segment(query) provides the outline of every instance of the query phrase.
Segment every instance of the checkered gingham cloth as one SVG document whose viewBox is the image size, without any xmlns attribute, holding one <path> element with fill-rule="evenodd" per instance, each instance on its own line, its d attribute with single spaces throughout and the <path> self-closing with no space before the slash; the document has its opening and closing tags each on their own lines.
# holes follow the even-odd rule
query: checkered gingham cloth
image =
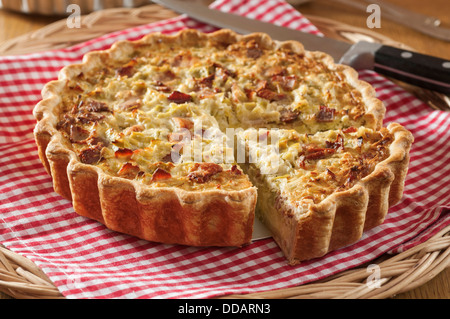
<svg viewBox="0 0 450 319">
<path fill-rule="evenodd" d="M 51 179 L 40 162 L 32 132 L 36 122 L 32 114 L 33 107 L 41 98 L 41 90 L 45 83 L 56 78 L 59 70 L 65 65 L 80 62 L 84 54 L 92 50 L 108 49 L 115 41 L 125 39 L 136 40 L 151 32 L 173 33 L 186 28 L 194 28 L 208 33 L 217 29 L 183 16 L 117 32 L 65 49 L 20 56 L 0 56 L 0 147 L 1 151 L 0 198 L 0 241 L 5 247 L 31 260 L 46 273 L 63 295 L 68 298 L 204 298 L 227 294 L 240 294 L 285 288 L 312 282 L 363 264 L 385 253 L 396 253 L 425 241 L 450 223 L 450 113 L 435 110 L 383 77 L 371 71 L 360 71 L 360 77 L 374 86 L 379 97 L 387 107 L 385 125 L 394 121 L 403 125 L 414 134 L 415 142 L 411 151 L 411 163 L 402 202 L 391 208 L 384 224 L 369 231 L 357 243 L 329 254 L 322 258 L 302 263 L 297 266 L 289 266 L 279 248 L 271 238 L 256 241 L 244 248 L 201 248 L 153 243 L 109 230 L 99 223 L 76 214 L 69 202 L 54 192 Z M 283 0 L 218 0 L 211 5 L 216 9 L 239 14 L 311 33 L 320 33 L 307 19 Z"/>
</svg>

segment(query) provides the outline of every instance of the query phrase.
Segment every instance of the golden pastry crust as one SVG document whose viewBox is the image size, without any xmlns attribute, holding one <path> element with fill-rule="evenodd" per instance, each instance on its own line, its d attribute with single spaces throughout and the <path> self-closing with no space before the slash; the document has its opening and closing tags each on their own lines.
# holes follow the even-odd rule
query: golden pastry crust
<svg viewBox="0 0 450 319">
<path fill-rule="evenodd" d="M 175 35 L 151 34 L 138 41 L 119 41 L 110 50 L 87 53 L 80 64 L 66 66 L 60 73 L 58 79 L 46 85 L 42 92 L 43 98 L 33 111 L 38 123 L 34 131 L 40 159 L 52 178 L 55 191 L 71 201 L 76 212 L 105 224 L 108 228 L 155 242 L 201 246 L 242 246 L 250 243 L 258 191 L 236 165 L 220 165 L 203 168 L 197 163 L 166 165 L 159 148 L 139 158 L 143 148 L 128 149 L 125 143 L 139 141 L 137 132 L 162 134 L 148 118 L 156 119 L 155 112 L 146 118 L 144 112 L 154 110 L 154 100 L 158 103 L 159 116 L 168 124 L 189 127 L 186 123 L 199 116 L 220 131 L 228 127 L 259 127 L 293 129 L 304 134 L 351 127 L 365 127 L 375 130 L 381 130 L 385 109 L 370 85 L 358 79 L 357 71 L 346 66 L 334 64 L 331 57 L 323 53 L 305 51 L 301 44 L 294 41 L 278 42 L 261 33 L 243 36 L 226 29 L 206 35 L 194 30 L 185 30 Z M 396 124 L 387 127 L 395 137 L 388 158 L 380 162 L 373 172 L 345 191 L 335 192 L 298 219 L 274 213 L 265 221 L 291 264 L 322 255 L 359 239 L 363 231 L 381 223 L 389 206 L 398 201 L 401 196 L 408 163 L 408 153 L 412 140 L 411 134 Z M 134 121 L 133 126 L 115 125 L 120 114 Z M 168 135 L 157 142 L 172 147 L 178 144 Z M 157 170 L 164 172 L 161 179 L 154 179 Z M 147 156 L 157 156 L 146 164 Z M 174 111 L 184 113 L 181 118 Z M 101 91 L 111 87 L 111 92 Z M 122 94 L 125 88 L 129 94 Z"/>
</svg>

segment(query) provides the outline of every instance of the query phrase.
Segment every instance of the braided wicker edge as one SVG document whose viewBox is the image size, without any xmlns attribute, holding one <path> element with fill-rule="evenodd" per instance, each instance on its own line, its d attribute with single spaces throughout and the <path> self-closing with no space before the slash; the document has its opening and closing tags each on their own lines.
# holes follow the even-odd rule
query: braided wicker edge
<svg viewBox="0 0 450 319">
<path fill-rule="evenodd" d="M 378 265 L 382 278 L 377 282 L 380 286 L 368 284 L 367 280 L 371 278 L 367 266 L 363 266 L 337 274 L 322 280 L 296 287 L 258 293 L 225 296 L 220 298 L 315 298 L 319 299 L 340 298 L 388 298 L 400 293 L 411 290 L 426 283 L 450 265 L 450 227 L 447 227 L 428 241 L 395 256 L 384 256 L 370 263 Z M 45 50 L 63 48 L 83 42 L 108 33 L 165 19 L 176 17 L 177 13 L 154 4 L 134 9 L 123 8 L 109 9 L 92 13 L 81 18 L 81 28 L 75 29 L 67 28 L 65 20 L 58 21 L 38 30 L 13 39 L 0 44 L 0 55 L 26 54 Z M 64 299 L 64 297 L 45 274 L 30 260 L 11 251 L 0 245 L 0 291 L 16 299 Z M 328 36 L 341 36 L 351 34 L 344 32 L 336 33 L 336 29 L 321 18 L 308 17 L 315 24 L 323 25 L 322 30 L 329 31 Z M 388 38 L 374 38 L 381 42 L 389 42 Z M 355 40 L 356 31 L 351 38 L 345 39 L 350 41 Z M 375 32 L 361 36 L 376 36 Z"/>
<path fill-rule="evenodd" d="M 377 265 L 380 277 L 373 280 L 372 272 L 367 270 L 369 265 L 361 266 L 318 281 L 290 288 L 255 293 L 220 296 L 221 299 L 233 298 L 256 299 L 365 299 L 373 298 L 380 299 L 390 298 L 398 294 L 417 288 L 432 279 L 450 265 L 450 225 L 425 242 L 396 255 L 390 256 L 383 255 L 379 260 L 370 261 L 370 266 Z M 0 291 L 17 299 L 61 299 L 65 298 L 41 269 L 28 259 L 0 245 Z"/>
</svg>

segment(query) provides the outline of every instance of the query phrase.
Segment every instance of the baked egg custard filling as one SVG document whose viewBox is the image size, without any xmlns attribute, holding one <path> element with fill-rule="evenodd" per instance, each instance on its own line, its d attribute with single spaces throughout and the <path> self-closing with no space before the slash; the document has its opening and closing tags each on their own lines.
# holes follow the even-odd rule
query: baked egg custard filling
<svg viewBox="0 0 450 319">
<path fill-rule="evenodd" d="M 151 186 L 171 186 L 192 189 L 215 187 L 228 189 L 250 186 L 249 182 L 233 159 L 236 151 L 229 147 L 232 142 L 226 132 L 226 128 L 290 128 L 292 134 L 321 132 L 329 127 L 348 127 L 364 123 L 365 106 L 360 92 L 349 86 L 342 72 L 328 69 L 323 62 L 305 52 L 297 53 L 290 47 L 276 49 L 263 46 L 255 41 L 238 42 L 227 46 L 210 40 L 207 44 L 201 42 L 188 48 L 163 45 L 150 50 L 144 45 L 133 48 L 126 57 L 108 61 L 100 68 L 94 68 L 87 72 L 81 72 L 66 85 L 58 127 L 78 155 L 82 163 L 100 166 L 107 174 L 130 179 L 137 179 Z M 300 151 L 293 146 L 282 145 L 281 159 L 289 166 L 295 165 L 288 160 Z M 187 178 L 190 172 L 204 169 L 206 178 Z M 296 177 L 292 183 L 301 181 Z M 282 171 L 288 169 L 280 165 Z M 283 142 L 293 144 L 292 140 Z"/>
<path fill-rule="evenodd" d="M 332 130 L 320 132 L 313 134 L 301 134 L 294 130 L 282 130 L 272 131 L 258 130 L 258 136 L 270 139 L 272 135 L 276 135 L 275 147 L 268 147 L 262 144 L 259 139 L 248 138 L 256 132 L 248 130 L 241 132 L 239 136 L 247 146 L 247 151 L 265 155 L 245 167 L 251 167 L 250 176 L 254 175 L 253 182 L 260 188 L 266 188 L 277 197 L 277 201 L 282 200 L 303 212 L 308 212 L 310 204 L 318 204 L 333 193 L 349 189 L 356 183 L 374 171 L 376 165 L 386 159 L 390 155 L 389 147 L 395 138 L 386 128 L 376 131 L 363 127 L 358 128 L 350 127 L 342 130 Z M 260 199 L 267 200 L 267 196 Z"/>
</svg>

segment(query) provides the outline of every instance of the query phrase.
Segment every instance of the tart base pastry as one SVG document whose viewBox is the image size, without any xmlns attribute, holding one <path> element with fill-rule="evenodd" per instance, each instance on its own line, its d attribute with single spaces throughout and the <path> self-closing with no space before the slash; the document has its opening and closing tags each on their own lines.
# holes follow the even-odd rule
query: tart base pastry
<svg viewBox="0 0 450 319">
<path fill-rule="evenodd" d="M 261 33 L 243 36 L 226 29 L 206 35 L 194 30 L 185 30 L 172 36 L 155 33 L 135 42 L 121 41 L 108 50 L 88 53 L 82 63 L 65 67 L 60 73 L 58 80 L 48 83 L 42 91 L 43 99 L 34 109 L 37 124 L 34 132 L 40 158 L 52 178 L 55 191 L 71 201 L 76 212 L 104 224 L 110 229 L 156 242 L 197 246 L 241 246 L 250 244 L 255 213 L 270 230 L 290 264 L 322 256 L 328 252 L 356 242 L 365 231 L 382 223 L 389 208 L 401 199 L 413 136 L 399 124 L 382 125 L 385 109 L 370 85 L 358 79 L 356 70 L 335 63 L 325 53 L 305 51 L 300 43 L 294 41 L 278 42 Z M 265 143 L 254 145 L 246 139 L 250 131 L 259 130 L 258 140 Z M 237 160 L 236 145 L 241 145 L 246 152 L 244 162 Z M 226 134 L 229 128 L 243 130 L 243 135 L 230 136 Z M 253 151 L 266 154 L 254 162 L 249 160 Z M 276 139 L 272 132 L 281 131 L 282 139 Z M 273 170 L 274 159 L 279 165 Z"/>
</svg>

